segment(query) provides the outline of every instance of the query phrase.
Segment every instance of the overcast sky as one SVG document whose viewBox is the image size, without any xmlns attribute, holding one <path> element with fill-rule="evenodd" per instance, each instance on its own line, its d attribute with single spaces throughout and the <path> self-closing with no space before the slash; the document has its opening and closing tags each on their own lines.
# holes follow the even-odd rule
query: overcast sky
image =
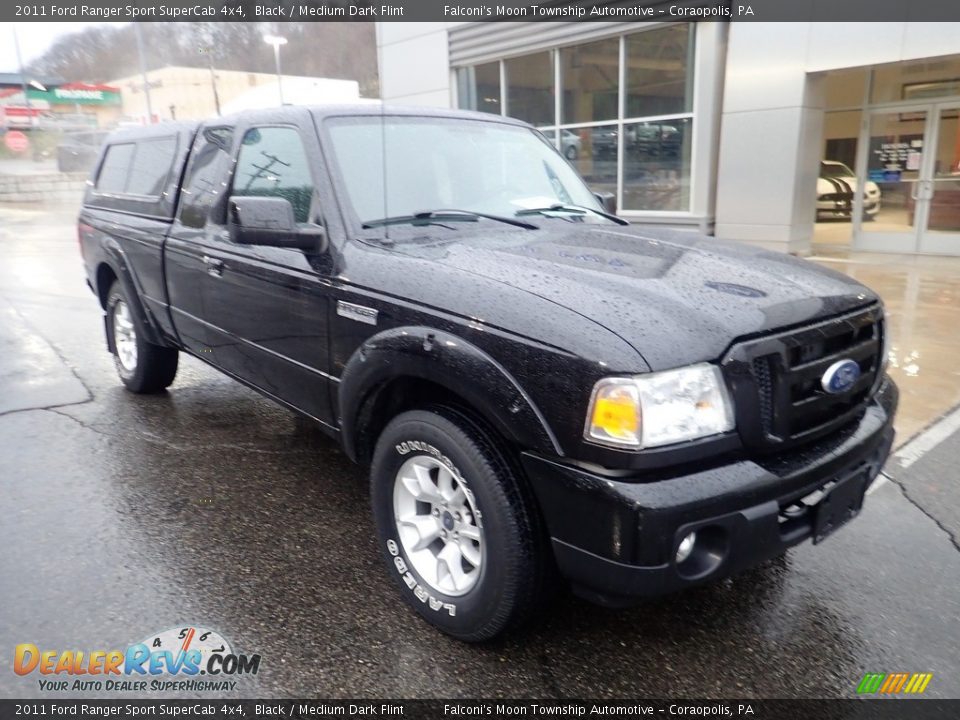
<svg viewBox="0 0 960 720">
<path fill-rule="evenodd" d="M 41 55 L 56 39 L 72 32 L 76 32 L 86 27 L 106 23 L 88 22 L 19 22 L 15 23 L 0 23 L 0 72 L 19 72 L 13 39 L 14 29 L 18 37 L 24 63 L 28 63 Z"/>
</svg>

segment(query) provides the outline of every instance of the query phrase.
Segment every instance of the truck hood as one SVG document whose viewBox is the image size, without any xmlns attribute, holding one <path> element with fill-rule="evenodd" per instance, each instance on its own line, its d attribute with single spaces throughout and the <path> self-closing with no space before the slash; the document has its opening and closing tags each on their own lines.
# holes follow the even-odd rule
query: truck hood
<svg viewBox="0 0 960 720">
<path fill-rule="evenodd" d="M 538 231 L 494 231 L 482 234 L 466 233 L 453 242 L 415 248 L 406 245 L 406 251 L 463 272 L 478 275 L 555 303 L 606 327 L 636 349 L 653 371 L 719 358 L 734 340 L 839 314 L 878 300 L 873 292 L 846 276 L 791 256 L 709 238 L 693 232 L 578 224 L 551 219 Z"/>
</svg>

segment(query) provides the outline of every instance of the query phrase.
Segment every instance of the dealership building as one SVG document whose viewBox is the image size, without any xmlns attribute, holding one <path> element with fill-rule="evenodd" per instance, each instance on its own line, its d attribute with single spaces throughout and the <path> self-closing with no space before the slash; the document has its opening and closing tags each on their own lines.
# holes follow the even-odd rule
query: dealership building
<svg viewBox="0 0 960 720">
<path fill-rule="evenodd" d="M 520 22 L 396 23 L 378 23 L 377 38 L 382 97 L 385 102 L 471 109 L 519 118 L 537 126 L 567 156 L 594 189 L 615 192 L 621 214 L 634 222 L 689 226 L 725 239 L 748 241 L 782 251 L 808 255 L 816 247 L 836 246 L 868 251 L 960 256 L 960 23 L 760 23 Z"/>
</svg>

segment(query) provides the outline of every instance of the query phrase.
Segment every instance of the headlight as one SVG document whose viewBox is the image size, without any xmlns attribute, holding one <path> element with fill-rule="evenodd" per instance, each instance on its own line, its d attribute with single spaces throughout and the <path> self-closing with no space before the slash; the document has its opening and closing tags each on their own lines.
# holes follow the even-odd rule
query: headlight
<svg viewBox="0 0 960 720">
<path fill-rule="evenodd" d="M 892 347 L 889 318 L 886 312 L 885 306 L 881 303 L 881 315 L 880 328 L 882 344 L 881 347 L 881 365 L 880 369 L 881 373 L 886 371 L 889 364 Z"/>
<path fill-rule="evenodd" d="M 672 444 L 734 430 L 735 424 L 732 403 L 718 367 L 705 363 L 678 369 L 627 378 L 608 378 L 600 380 L 594 387 L 584 433 L 586 439 L 611 445 L 636 449 Z"/>
</svg>

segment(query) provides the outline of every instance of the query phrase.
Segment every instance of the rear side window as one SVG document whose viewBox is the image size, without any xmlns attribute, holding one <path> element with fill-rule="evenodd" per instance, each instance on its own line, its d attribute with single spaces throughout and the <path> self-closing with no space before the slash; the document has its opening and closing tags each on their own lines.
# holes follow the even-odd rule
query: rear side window
<svg viewBox="0 0 960 720">
<path fill-rule="evenodd" d="M 96 190 L 102 193 L 123 193 L 126 183 L 135 150 L 135 145 L 130 143 L 112 145 L 108 148 L 97 179 Z"/>
<path fill-rule="evenodd" d="M 201 228 L 205 226 L 210 212 L 221 196 L 222 184 L 227 171 L 232 140 L 232 129 L 220 127 L 205 129 L 196 136 L 181 195 L 179 220 L 183 226 Z"/>
<path fill-rule="evenodd" d="M 159 197 L 162 192 L 176 152 L 176 138 L 160 138 L 149 140 L 141 141 L 136 144 L 136 150 L 125 190 L 126 194 Z"/>
<path fill-rule="evenodd" d="M 161 195 L 176 153 L 177 138 L 166 137 L 112 145 L 108 148 L 96 184 L 96 190 L 100 193 L 142 196 L 156 198 Z"/>
<path fill-rule="evenodd" d="M 314 187 L 304 146 L 297 129 L 284 127 L 262 127 L 248 130 L 243 138 L 234 175 L 231 196 L 279 197 L 290 200 L 297 223 L 308 223 L 313 197 Z"/>
</svg>

